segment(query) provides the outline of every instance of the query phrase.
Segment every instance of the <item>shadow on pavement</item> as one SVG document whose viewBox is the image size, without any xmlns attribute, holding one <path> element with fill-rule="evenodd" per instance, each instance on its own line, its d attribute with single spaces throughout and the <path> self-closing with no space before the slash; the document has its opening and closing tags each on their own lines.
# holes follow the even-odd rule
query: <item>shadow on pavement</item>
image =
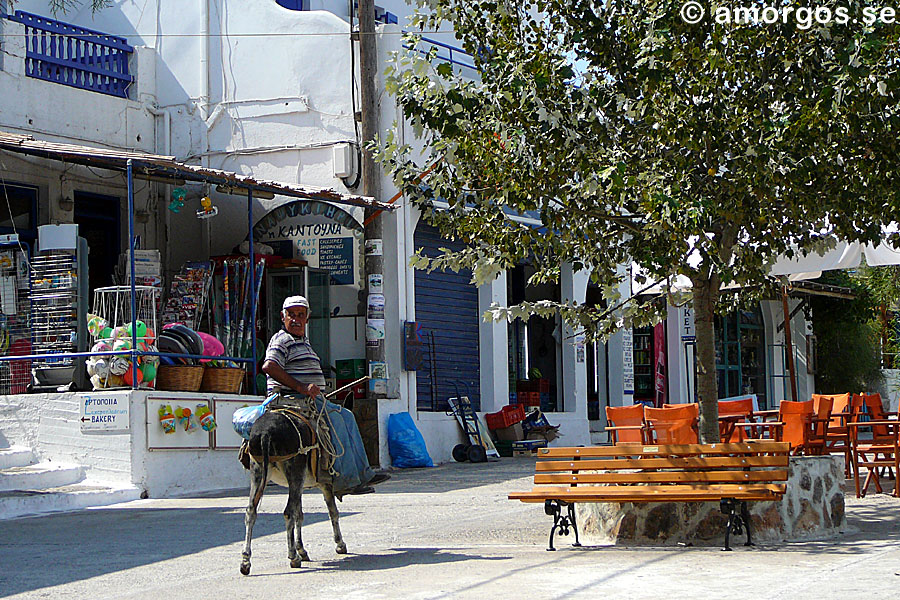
<svg viewBox="0 0 900 600">
<path fill-rule="evenodd" d="M 323 561 L 312 566 L 325 569 L 359 571 L 372 571 L 402 568 L 411 565 L 436 565 L 455 562 L 483 560 L 487 561 L 510 560 L 512 556 L 480 556 L 475 553 L 457 553 L 447 549 L 439 548 L 415 547 L 417 548 L 391 548 L 388 552 L 370 555 L 356 554 L 349 554 L 337 559 Z"/>
<path fill-rule="evenodd" d="M 191 508 L 131 508 L 127 509 L 101 508 L 75 513 L 62 513 L 0 522 L 0 597 L 46 588 L 198 553 L 208 549 L 243 541 L 245 536 L 244 509 L 195 507 Z M 254 541 L 267 535 L 284 533 L 284 521 L 281 515 L 261 512 L 254 528 Z M 304 510 L 304 526 L 328 520 L 327 511 L 317 508 Z M 342 511 L 342 517 L 356 513 Z M 235 564 L 240 560 L 239 553 L 234 556 Z M 58 521 L 59 527 L 53 527 L 53 521 Z"/>
</svg>

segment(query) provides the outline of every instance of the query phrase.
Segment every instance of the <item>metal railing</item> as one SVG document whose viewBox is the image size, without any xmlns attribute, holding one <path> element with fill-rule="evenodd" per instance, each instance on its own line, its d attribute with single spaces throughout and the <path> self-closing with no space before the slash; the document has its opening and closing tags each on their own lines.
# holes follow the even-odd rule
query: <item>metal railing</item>
<svg viewBox="0 0 900 600">
<path fill-rule="evenodd" d="M 460 59 L 460 57 L 468 57 L 471 59 L 472 55 L 458 47 L 453 46 L 427 37 L 421 37 L 422 42 L 431 46 L 426 49 L 404 45 L 404 49 L 413 50 L 422 54 L 427 54 L 433 47 L 437 47 L 438 51 L 435 60 L 448 63 L 452 66 L 456 66 L 473 71 L 477 75 L 478 69 L 471 60 L 468 62 Z"/>
<path fill-rule="evenodd" d="M 129 59 L 134 50 L 123 38 L 91 30 L 22 11 L 17 11 L 8 18 L 25 26 L 26 64 L 25 72 L 27 76 L 77 88 L 124 98 L 128 98 L 128 89 L 135 79 L 129 73 Z"/>
</svg>

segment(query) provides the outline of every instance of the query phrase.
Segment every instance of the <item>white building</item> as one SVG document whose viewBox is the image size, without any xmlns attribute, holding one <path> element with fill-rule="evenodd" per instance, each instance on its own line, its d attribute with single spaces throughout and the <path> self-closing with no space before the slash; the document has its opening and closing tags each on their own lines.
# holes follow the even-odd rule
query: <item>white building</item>
<svg viewBox="0 0 900 600">
<path fill-rule="evenodd" d="M 94 15 L 86 8 L 59 18 L 89 31 L 62 30 L 60 24 L 11 13 L 0 21 L 0 130 L 52 141 L 171 155 L 180 161 L 308 187 L 356 192 L 356 175 L 358 59 L 346 2 L 327 0 L 151 0 L 144 2 L 121 0 Z M 380 463 L 389 466 L 385 427 L 389 413 L 411 412 L 435 462 L 446 461 L 463 436 L 454 419 L 445 413 L 447 397 L 465 393 L 478 402 L 482 412 L 494 412 L 510 402 L 516 383 L 536 367 L 546 381 L 542 402 L 550 422 L 561 426 L 561 444 L 578 445 L 600 440 L 604 405 L 630 403 L 643 374 L 635 363 L 643 333 L 620 332 L 603 345 L 584 345 L 570 329 L 550 320 L 533 318 L 528 325 L 483 323 L 481 316 L 490 304 L 542 298 L 591 301 L 587 275 L 564 267 L 560 285 L 539 289 L 525 286 L 528 266 L 521 266 L 478 290 L 462 275 L 416 273 L 406 265 L 416 248 L 448 245 L 402 200 L 397 210 L 384 216 L 384 329 L 388 371 L 387 399 L 379 401 Z M 255 237 L 284 257 L 308 260 L 309 274 L 296 281 L 291 271 L 283 273 L 285 285 L 298 285 L 322 306 L 313 340 L 325 364 L 365 356 L 366 302 L 362 294 L 362 209 L 347 209 L 278 197 L 254 200 Z M 117 174 L 6 153 L 0 154 L 0 186 L 15 192 L 14 221 L 20 237 L 33 240 L 38 224 L 76 222 L 91 241 L 92 288 L 105 285 L 128 236 L 124 178 Z M 141 182 L 135 190 L 137 229 L 144 248 L 160 248 L 166 274 L 172 274 L 186 261 L 228 255 L 248 237 L 246 205 L 212 190 L 187 185 L 187 207 L 179 215 L 167 209 L 173 186 L 157 182 Z M 122 87 L 52 81 L 30 75 L 46 32 L 59 32 L 68 50 L 58 47 L 66 76 L 94 68 L 65 55 L 81 39 L 99 40 L 93 32 L 109 33 L 119 39 L 105 41 L 129 67 Z M 387 132 L 404 119 L 380 80 L 389 53 L 401 49 L 400 30 L 410 10 L 401 0 L 380 1 L 387 11 L 377 35 L 379 132 Z M 692 391 L 690 336 L 682 312 L 672 308 L 665 330 L 668 401 L 689 401 Z M 777 354 L 779 310 L 767 302 L 752 320 L 761 326 L 766 366 L 762 376 L 769 404 L 785 396 Z M 404 356 L 404 322 L 418 322 L 424 357 L 414 372 Z M 193 215 L 199 196 L 209 192 L 220 213 L 211 220 L 197 220 Z M 44 0 L 20 0 L 17 10 L 48 16 Z M 812 381 L 801 359 L 800 397 L 812 392 Z M 396 191 L 388 177 L 381 178 L 382 200 L 388 201 Z M 801 313 L 794 318 L 794 331 L 808 332 Z M 457 50 L 454 56 L 465 70 L 468 57 Z M 0 233 L 11 233 L 10 219 L 0 222 Z M 434 41 L 452 45 L 452 38 L 444 34 Z M 273 288 L 268 304 L 279 303 Z"/>
</svg>

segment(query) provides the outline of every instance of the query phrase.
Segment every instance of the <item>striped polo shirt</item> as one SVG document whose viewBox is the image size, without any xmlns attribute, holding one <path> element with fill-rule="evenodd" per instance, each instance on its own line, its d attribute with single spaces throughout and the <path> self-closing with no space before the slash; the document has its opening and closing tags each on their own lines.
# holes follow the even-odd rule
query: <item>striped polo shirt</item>
<svg viewBox="0 0 900 600">
<path fill-rule="evenodd" d="M 282 329 L 271 338 L 266 351 L 265 360 L 269 360 L 279 365 L 290 375 L 303 384 L 314 384 L 324 388 L 325 380 L 319 358 L 313 349 L 307 336 L 297 337 L 283 329 Z M 267 393 L 278 392 L 286 389 L 272 378 L 267 376 Z"/>
</svg>

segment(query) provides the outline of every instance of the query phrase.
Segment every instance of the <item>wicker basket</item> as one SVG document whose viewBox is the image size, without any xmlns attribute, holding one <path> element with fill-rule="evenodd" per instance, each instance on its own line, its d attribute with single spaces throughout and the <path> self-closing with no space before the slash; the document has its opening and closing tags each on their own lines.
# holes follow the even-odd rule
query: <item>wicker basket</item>
<svg viewBox="0 0 900 600">
<path fill-rule="evenodd" d="M 184 365 L 160 365 L 157 372 L 156 385 L 156 390 L 175 391 L 199 391 L 203 377 L 204 367 L 200 366 Z"/>
<path fill-rule="evenodd" d="M 225 367 L 205 367 L 200 388 L 201 391 L 209 392 L 232 393 L 239 393 L 244 379 L 245 372 L 242 368 Z"/>
</svg>

